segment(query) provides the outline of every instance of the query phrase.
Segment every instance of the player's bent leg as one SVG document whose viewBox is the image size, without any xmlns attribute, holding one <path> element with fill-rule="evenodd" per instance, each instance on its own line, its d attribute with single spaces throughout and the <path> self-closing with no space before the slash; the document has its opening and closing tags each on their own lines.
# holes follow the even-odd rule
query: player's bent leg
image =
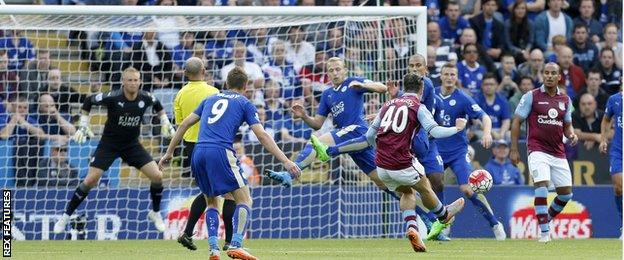
<svg viewBox="0 0 624 260">
<path fill-rule="evenodd" d="M 295 161 L 302 170 L 307 167 L 317 158 L 317 153 L 311 141 L 305 145 L 303 149 L 300 153 Z M 321 143 L 328 145 L 335 145 L 334 139 L 331 133 L 327 133 L 317 138 L 314 142 Z"/>
<path fill-rule="evenodd" d="M 611 177 L 614 189 L 615 196 L 615 200 L 616 208 L 618 212 L 620 219 L 622 218 L 622 172 L 617 172 L 619 173 L 614 173 Z"/>
<path fill-rule="evenodd" d="M 557 195 L 553 201 L 552 201 L 548 210 L 549 221 L 555 218 L 559 213 L 563 211 L 564 208 L 571 199 L 572 199 L 573 195 L 571 186 L 567 186 L 563 187 L 556 187 L 556 191 Z"/>
<path fill-rule="evenodd" d="M 309 166 L 316 158 L 316 151 L 311 143 L 307 143 L 297 157 L 295 162 L 302 170 Z M 279 183 L 283 186 L 287 188 L 291 187 L 292 185 L 293 176 L 287 171 L 281 171 L 265 170 L 265 176 Z M 319 141 L 325 144 L 330 145 L 335 145 L 334 139 L 331 133 L 327 133 L 318 138 Z"/>
<path fill-rule="evenodd" d="M 103 174 L 104 170 L 94 167 L 89 167 L 88 173 L 84 180 L 79 184 L 67 206 L 66 210 L 59 220 L 54 224 L 53 232 L 57 234 L 65 231 L 66 226 L 71 216 L 77 208 L 84 200 L 88 195 L 89 191 L 94 187 L 96 187 L 100 179 Z"/>
<path fill-rule="evenodd" d="M 159 232 L 164 232 L 166 228 L 164 222 L 160 213 L 160 206 L 162 198 L 163 189 L 162 180 L 162 173 L 159 169 L 155 161 L 151 161 L 146 164 L 140 167 L 140 171 L 146 175 L 150 179 L 151 183 L 150 188 L 150 195 L 152 202 L 152 210 L 148 213 L 148 217 L 154 224 L 156 228 Z"/>
<path fill-rule="evenodd" d="M 228 256 L 234 259 L 253 260 L 258 259 L 242 248 L 243 235 L 245 234 L 248 225 L 250 221 L 252 201 L 248 186 L 244 186 L 231 192 L 232 195 L 237 204 L 233 219 L 232 218 L 234 232 L 230 246 L 227 251 Z"/>
<path fill-rule="evenodd" d="M 416 252 L 426 252 L 426 247 L 418 231 L 416 213 L 414 209 L 416 206 L 416 196 L 414 192 L 411 187 L 407 186 L 400 186 L 395 190 L 401 192 L 401 196 L 399 205 L 402 212 L 402 216 L 406 225 L 406 236 L 410 242 L 412 249 Z"/>
<path fill-rule="evenodd" d="M 463 198 L 460 198 L 447 207 L 445 207 L 441 201 L 437 197 L 431 188 L 431 187 L 427 178 L 422 178 L 412 187 L 420 193 L 424 206 L 428 208 L 438 219 L 432 226 L 427 236 L 428 241 L 429 240 L 437 238 L 441 231 L 452 223 L 454 216 L 462 210 L 465 203 Z"/>
<path fill-rule="evenodd" d="M 503 240 L 507 238 L 502 223 L 499 222 L 494 215 L 493 211 L 489 204 L 485 195 L 476 193 L 472 191 L 468 184 L 468 178 L 473 167 L 469 164 L 470 160 L 466 154 L 459 154 L 454 156 L 452 160 L 449 161 L 449 165 L 455 174 L 456 175 L 460 190 L 472 204 L 476 207 L 478 212 L 487 220 L 492 229 L 496 239 L 499 240 Z"/>
</svg>

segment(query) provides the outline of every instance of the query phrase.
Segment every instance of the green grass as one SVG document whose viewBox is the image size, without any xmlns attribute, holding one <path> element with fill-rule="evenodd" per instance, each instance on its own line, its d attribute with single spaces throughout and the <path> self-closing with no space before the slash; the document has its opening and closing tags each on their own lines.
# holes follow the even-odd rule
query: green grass
<svg viewBox="0 0 624 260">
<path fill-rule="evenodd" d="M 437 259 L 507 259 L 511 258 L 532 260 L 541 259 L 622 259 L 622 241 L 613 239 L 569 240 L 555 240 L 547 244 L 540 244 L 532 240 L 510 240 L 499 242 L 489 239 L 455 239 L 449 242 L 427 242 L 428 253 L 414 253 L 406 239 L 365 239 L 315 240 L 295 239 L 291 240 L 265 239 L 251 240 L 245 242 L 250 251 L 261 259 L 399 259 L 414 258 L 418 256 Z M 148 240 L 127 240 L 123 241 L 17 241 L 13 243 L 12 254 L 17 259 L 122 259 L 207 259 L 208 250 L 206 241 L 195 241 L 200 248 L 196 251 L 190 251 L 180 246 L 176 241 Z M 222 252 L 222 259 L 229 258 Z"/>
</svg>

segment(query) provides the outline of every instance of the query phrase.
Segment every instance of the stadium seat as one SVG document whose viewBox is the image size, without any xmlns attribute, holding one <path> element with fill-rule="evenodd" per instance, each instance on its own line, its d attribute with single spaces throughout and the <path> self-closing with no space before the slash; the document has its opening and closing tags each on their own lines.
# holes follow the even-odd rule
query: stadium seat
<svg viewBox="0 0 624 260">
<path fill-rule="evenodd" d="M 70 142 L 68 151 L 69 163 L 74 167 L 78 168 L 80 178 L 83 179 L 87 175 L 91 156 L 97 146 L 99 140 L 90 140 L 82 144 L 78 144 L 74 142 Z M 121 164 L 121 159 L 116 159 L 105 174 L 103 176 L 100 182 L 99 186 L 118 187 L 119 185 L 119 179 Z"/>
<path fill-rule="evenodd" d="M 15 172 L 13 158 L 13 140 L 0 140 L 0 170 L 0 186 L 10 188 L 15 186 Z"/>
</svg>

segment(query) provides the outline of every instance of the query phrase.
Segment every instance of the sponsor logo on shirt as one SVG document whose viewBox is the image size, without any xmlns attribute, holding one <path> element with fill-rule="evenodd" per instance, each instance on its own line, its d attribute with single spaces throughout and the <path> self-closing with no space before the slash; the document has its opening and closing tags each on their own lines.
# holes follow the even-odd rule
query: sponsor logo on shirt
<svg viewBox="0 0 624 260">
<path fill-rule="evenodd" d="M 331 107 L 332 114 L 334 117 L 335 118 L 344 111 L 344 102 L 342 101 Z"/>
<path fill-rule="evenodd" d="M 141 116 L 134 116 L 136 117 L 128 116 L 120 116 L 119 118 L 118 125 L 125 127 L 134 127 L 139 125 L 140 124 Z"/>
</svg>

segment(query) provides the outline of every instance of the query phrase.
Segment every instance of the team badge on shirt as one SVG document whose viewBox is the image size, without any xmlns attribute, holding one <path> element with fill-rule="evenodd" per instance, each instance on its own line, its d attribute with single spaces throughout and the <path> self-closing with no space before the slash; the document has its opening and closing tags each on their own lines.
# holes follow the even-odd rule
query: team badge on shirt
<svg viewBox="0 0 624 260">
<path fill-rule="evenodd" d="M 138 105 L 140 107 L 138 108 L 143 108 L 145 105 L 144 101 L 139 101 Z"/>
<path fill-rule="evenodd" d="M 551 109 L 548 110 L 548 116 L 553 119 L 557 117 L 558 115 L 558 113 L 556 109 L 551 108 Z"/>
<path fill-rule="evenodd" d="M 557 103 L 559 104 L 559 109 L 561 110 L 565 110 L 565 104 L 562 102 Z"/>
</svg>

